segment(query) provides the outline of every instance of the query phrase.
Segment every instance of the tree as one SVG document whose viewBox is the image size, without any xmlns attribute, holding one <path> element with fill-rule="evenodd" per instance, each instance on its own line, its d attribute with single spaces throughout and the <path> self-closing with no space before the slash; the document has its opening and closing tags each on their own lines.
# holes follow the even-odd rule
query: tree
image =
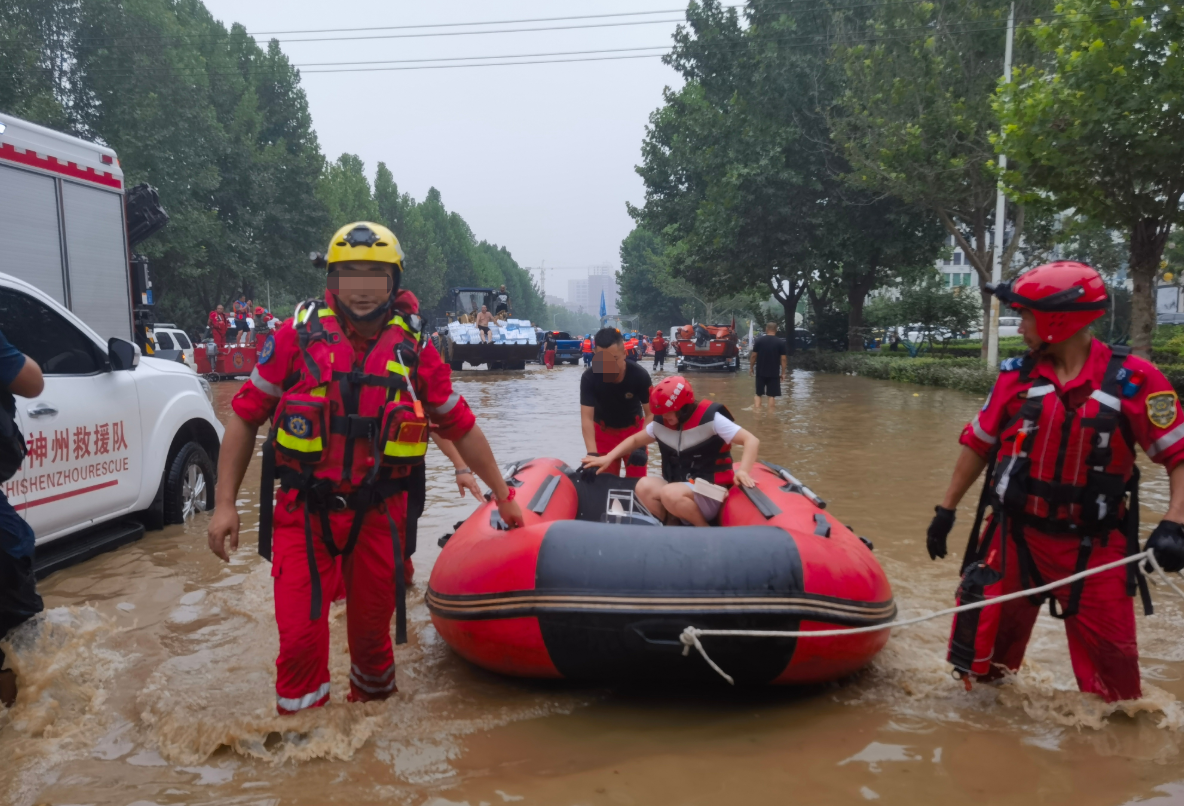
<svg viewBox="0 0 1184 806">
<path fill-rule="evenodd" d="M 665 246 L 661 239 L 648 230 L 637 226 L 622 242 L 620 248 L 621 269 L 617 276 L 620 310 L 635 311 L 641 316 L 639 325 L 644 332 L 651 333 L 658 329 L 668 329 L 673 323 L 685 321 L 682 301 L 672 296 L 663 287 L 664 278 L 669 275 L 665 259 Z"/>
<path fill-rule="evenodd" d="M 1007 179 L 1019 192 L 1051 194 L 1059 204 L 1106 226 L 1122 230 L 1129 238 L 1129 275 L 1133 283 L 1132 316 L 1132 349 L 1148 357 L 1155 320 L 1155 280 L 1171 227 L 1184 222 L 1184 117 L 1179 112 L 1184 93 L 1184 12 L 1177 3 L 1153 3 L 1148 0 L 1063 0 L 1055 14 L 1029 28 L 1024 35 L 1040 53 L 1031 65 L 1017 70 L 1012 84 L 1000 86 L 996 107 L 1004 129 L 998 145 L 1015 164 Z"/>
<path fill-rule="evenodd" d="M 851 165 L 850 180 L 863 186 L 932 210 L 969 260 L 982 285 L 990 281 L 994 247 L 993 226 L 997 181 L 993 168 L 995 150 L 990 138 L 999 125 L 991 100 L 1001 72 L 1009 0 L 935 0 L 923 4 L 882 1 L 867 14 L 860 9 L 844 15 L 835 57 L 845 66 L 846 82 L 840 110 L 834 121 L 835 136 Z M 1023 206 L 1012 206 L 1013 237 L 1002 259 L 1006 267 L 1023 231 Z M 989 311 L 989 296 L 982 297 L 984 325 Z M 1025 13 L 1022 1 L 1016 13 Z"/>
<path fill-rule="evenodd" d="M 869 320 L 879 327 L 894 328 L 919 326 L 918 341 L 906 340 L 911 354 L 923 344 L 928 343 L 931 347 L 935 341 L 947 342 L 958 334 L 970 330 L 976 323 L 979 317 L 977 294 L 965 293 L 965 289 L 957 289 L 952 294 L 940 274 L 931 268 L 925 275 L 913 278 L 901 285 L 895 299 L 885 296 L 879 297 L 869 311 Z"/>
<path fill-rule="evenodd" d="M 845 78 L 830 60 L 829 32 L 835 14 L 826 3 L 789 8 L 774 0 L 757 0 L 746 7 L 747 27 L 741 27 L 737 13 L 712 0 L 688 10 L 688 26 L 680 28 L 669 61 L 688 81 L 681 92 L 667 92 L 666 105 L 652 116 L 643 150 L 644 164 L 639 170 L 647 186 L 646 207 L 636 212 L 638 220 L 668 241 L 670 273 L 710 296 L 771 293 L 782 305 L 786 321 L 792 321 L 802 293 L 810 294 L 813 307 L 839 293 L 847 300 L 849 348 L 862 349 L 862 311 L 865 297 L 874 288 L 908 266 L 935 260 L 942 244 L 936 222 L 901 201 L 850 186 L 844 179 L 850 168 L 832 141 L 831 129 Z"/>
</svg>

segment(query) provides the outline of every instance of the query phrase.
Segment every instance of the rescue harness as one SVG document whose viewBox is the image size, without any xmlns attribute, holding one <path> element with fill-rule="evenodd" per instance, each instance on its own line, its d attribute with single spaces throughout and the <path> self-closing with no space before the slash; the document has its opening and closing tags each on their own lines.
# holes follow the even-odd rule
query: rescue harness
<svg viewBox="0 0 1184 806">
<path fill-rule="evenodd" d="M 1124 366 L 1130 347 L 1114 346 L 1100 387 L 1089 396 L 1098 406 L 1094 417 L 1079 417 L 1079 410 L 1065 407 L 1052 478 L 1040 479 L 1033 474 L 1032 452 L 1042 420 L 1057 393 L 1051 381 L 1041 378 L 1027 390 L 1027 398 L 1018 412 L 1001 431 L 998 445 L 992 450 L 967 550 L 963 556 L 959 601 L 962 605 L 984 600 L 985 588 L 1002 580 L 1006 572 L 1008 535 L 1014 540 L 1023 588 L 1045 586 L 1024 535 L 1025 527 L 1079 541 L 1074 574 L 1085 572 L 1095 544 L 1106 542 L 1115 529 L 1124 533 L 1127 557 L 1138 553 L 1139 502 L 1138 497 L 1139 471 L 1133 460 L 1135 442 L 1121 413 L 1121 401 L 1130 373 Z M 949 659 L 958 673 L 969 674 L 975 657 L 976 611 L 973 618 L 955 620 Z M 1086 468 L 1085 484 L 1074 484 L 1079 470 L 1074 467 L 1072 480 L 1066 482 L 1065 455 L 1075 426 L 1093 430 L 1092 446 L 1082 463 Z M 1050 616 L 1064 620 L 1078 613 L 1085 580 L 1081 577 L 1070 586 L 1067 605 L 1058 613 L 1056 599 L 1050 592 L 1029 598 L 1037 606 L 1048 600 Z M 1154 610 L 1145 576 L 1135 563 L 1127 564 L 1127 595 L 1132 596 L 1138 591 L 1147 616 Z M 985 564 L 996 531 L 1000 540 L 1000 571 Z M 1130 459 L 1129 476 L 1114 464 L 1116 437 Z M 1028 382 L 1035 362 L 1030 353 L 1020 363 L 1021 381 Z M 988 506 L 993 514 L 985 533 L 980 533 Z M 1000 457 L 1005 445 L 1012 449 Z"/>
<path fill-rule="evenodd" d="M 355 547 L 368 511 L 379 508 L 389 522 L 394 556 L 396 596 L 396 644 L 406 643 L 404 557 L 397 525 L 387 506 L 388 500 L 412 488 L 415 477 L 413 469 L 424 462 L 430 425 L 415 392 L 419 352 L 423 345 L 422 322 L 418 316 L 397 311 L 370 346 L 359 369 L 354 366 L 355 351 L 337 320 L 337 313 L 320 299 L 298 305 L 294 322 L 303 365 L 285 379 L 263 455 L 259 553 L 270 561 L 275 484 L 278 480 L 283 491 L 296 491 L 296 504 L 303 507 L 307 556 L 312 587 L 310 618 L 315 621 L 322 613 L 323 593 L 315 556 L 312 517 L 318 517 L 322 541 L 331 558 L 348 557 Z M 339 549 L 332 537 L 330 513 L 351 511 L 355 512 L 345 545 Z"/>
</svg>

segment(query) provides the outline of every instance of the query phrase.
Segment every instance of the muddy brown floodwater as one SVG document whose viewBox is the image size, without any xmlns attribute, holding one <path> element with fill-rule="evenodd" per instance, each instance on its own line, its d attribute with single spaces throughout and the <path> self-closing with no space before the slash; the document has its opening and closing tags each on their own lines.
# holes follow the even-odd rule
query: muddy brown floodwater
<svg viewBox="0 0 1184 806">
<path fill-rule="evenodd" d="M 422 597 L 441 535 L 473 509 L 472 499 L 458 499 L 448 462 L 429 452 L 429 505 L 420 529 L 416 584 L 410 593 L 411 643 L 397 649 L 399 695 L 387 702 L 348 706 L 343 701 L 348 666 L 342 604 L 333 609 L 333 704 L 288 718 L 275 717 L 273 686 L 277 644 L 268 565 L 257 556 L 258 466 L 239 499 L 246 545 L 226 566 L 205 545 L 205 516 L 57 574 L 40 585 L 49 612 L 15 635 L 10 653 L 24 686 L 18 706 L 0 717 L 0 796 L 12 804 L 364 804 L 384 802 L 431 806 L 519 803 L 561 806 L 694 804 L 881 803 L 1074 804 L 1184 803 L 1183 608 L 1161 593 L 1155 618 L 1138 618 L 1146 698 L 1115 709 L 1075 690 L 1062 627 L 1045 615 L 1039 619 L 1024 669 L 1004 684 L 964 691 L 943 662 L 947 620 L 895 632 L 883 653 L 863 672 L 840 683 L 798 691 L 605 687 L 507 679 L 473 668 L 448 651 L 431 626 Z M 730 406 L 740 423 L 760 437 L 762 456 L 787 466 L 829 502 L 831 511 L 874 541 L 904 618 L 948 607 L 956 584 L 957 556 L 931 563 L 924 550 L 924 531 L 953 464 L 958 433 L 982 399 L 957 392 L 840 376 L 795 372 L 776 412 L 752 412 L 748 376 L 695 376 L 696 390 Z M 553 455 L 574 464 L 582 454 L 577 405 L 579 370 L 530 368 L 525 374 L 461 373 L 456 384 L 476 411 L 500 461 Z M 1144 473 L 1145 521 L 1153 524 L 1167 503 L 1163 471 L 1148 466 Z M 216 384 L 217 410 L 223 415 L 238 384 Z M 953 543 L 960 550 L 973 513 L 962 508 Z"/>
</svg>

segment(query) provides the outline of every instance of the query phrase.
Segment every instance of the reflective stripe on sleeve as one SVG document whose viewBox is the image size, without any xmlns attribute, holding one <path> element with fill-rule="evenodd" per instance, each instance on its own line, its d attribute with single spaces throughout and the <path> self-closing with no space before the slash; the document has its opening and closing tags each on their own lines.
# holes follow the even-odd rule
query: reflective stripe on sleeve
<svg viewBox="0 0 1184 806">
<path fill-rule="evenodd" d="M 459 393 L 454 391 L 446 400 L 444 403 L 434 409 L 434 414 L 438 416 L 443 416 L 448 414 L 457 404 L 460 401 L 461 397 Z"/>
<path fill-rule="evenodd" d="M 1184 439 L 1184 422 L 1151 444 L 1148 451 L 1149 456 L 1154 460 L 1161 454 Z"/>
<path fill-rule="evenodd" d="M 1099 389 L 1092 392 L 1090 397 L 1115 411 L 1121 410 L 1121 403 L 1119 399 Z"/>
<path fill-rule="evenodd" d="M 330 693 L 330 683 L 326 682 L 316 690 L 299 698 L 285 698 L 277 695 L 277 705 L 287 711 L 291 712 L 298 711 L 313 706 Z"/>
<path fill-rule="evenodd" d="M 981 427 L 978 414 L 976 414 L 970 423 L 975 436 L 981 441 L 989 445 L 995 444 L 997 438 L 989 434 Z"/>
<path fill-rule="evenodd" d="M 264 379 L 259 372 L 258 367 L 254 367 L 249 379 L 253 386 L 259 391 L 267 395 L 278 398 L 282 396 L 283 391 L 281 387 Z"/>
</svg>

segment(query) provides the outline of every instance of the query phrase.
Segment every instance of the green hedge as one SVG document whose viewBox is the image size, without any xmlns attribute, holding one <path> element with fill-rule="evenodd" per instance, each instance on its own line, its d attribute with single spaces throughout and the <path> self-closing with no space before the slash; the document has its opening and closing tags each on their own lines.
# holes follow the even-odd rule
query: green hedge
<svg viewBox="0 0 1184 806">
<path fill-rule="evenodd" d="M 945 358 L 923 357 L 913 359 L 906 357 L 878 355 L 874 353 L 833 353 L 817 351 L 804 351 L 796 354 L 791 361 L 793 367 L 799 369 L 861 376 L 879 379 L 956 389 L 970 393 L 985 394 L 990 390 L 997 375 L 996 371 L 988 369 L 979 358 Z M 1177 363 L 1159 366 L 1178 393 L 1184 395 L 1184 364 Z"/>
</svg>

